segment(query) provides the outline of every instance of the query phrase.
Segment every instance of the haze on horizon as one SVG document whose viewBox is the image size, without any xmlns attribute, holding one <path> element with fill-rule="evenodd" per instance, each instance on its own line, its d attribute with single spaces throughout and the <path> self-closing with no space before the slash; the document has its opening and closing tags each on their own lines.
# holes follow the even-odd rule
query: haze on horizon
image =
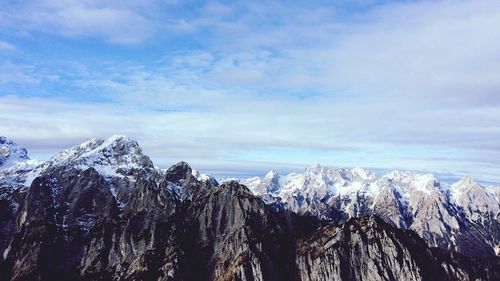
<svg viewBox="0 0 500 281">
<path fill-rule="evenodd" d="M 481 181 L 500 183 L 500 1 L 314 1 L 298 4 L 287 1 L 194 1 L 159 0 L 111 1 L 43 0 L 39 1 L 5 1 L 0 4 L 0 133 L 28 148 L 33 158 L 47 158 L 56 152 L 95 137 L 106 138 L 114 134 L 125 134 L 136 140 L 156 164 L 164 167 L 182 160 L 201 170 L 223 173 L 257 174 L 271 168 L 294 170 L 317 163 L 333 166 L 350 166 L 427 171 L 448 175 L 470 176 Z"/>
</svg>

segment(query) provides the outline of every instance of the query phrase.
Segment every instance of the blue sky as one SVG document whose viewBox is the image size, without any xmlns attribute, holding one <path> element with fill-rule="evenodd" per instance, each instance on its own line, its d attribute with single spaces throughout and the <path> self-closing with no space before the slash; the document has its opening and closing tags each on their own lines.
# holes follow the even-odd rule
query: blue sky
<svg viewBox="0 0 500 281">
<path fill-rule="evenodd" d="M 218 174 L 259 174 L 272 167 L 289 172 L 317 163 L 326 165 L 418 170 L 472 177 L 483 181 L 500 182 L 500 1 L 190 1 L 162 0 L 108 1 L 47 1 L 3 1 L 0 5 L 0 135 L 5 135 L 26 146 L 35 157 L 45 158 L 60 150 L 94 137 L 107 137 L 114 134 L 125 134 L 137 140 L 158 165 L 164 167 L 181 160 L 189 161 L 196 168 Z"/>
</svg>

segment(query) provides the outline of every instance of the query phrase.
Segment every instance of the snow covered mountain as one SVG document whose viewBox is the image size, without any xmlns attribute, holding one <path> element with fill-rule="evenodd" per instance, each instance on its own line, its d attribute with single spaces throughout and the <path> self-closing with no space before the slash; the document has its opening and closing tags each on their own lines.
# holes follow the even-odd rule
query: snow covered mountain
<svg viewBox="0 0 500 281">
<path fill-rule="evenodd" d="M 20 157 L 16 162 L 12 162 L 9 166 L 0 170 L 0 187 L 4 186 L 8 186 L 14 189 L 24 189 L 30 186 L 34 178 L 47 174 L 63 174 L 71 169 L 76 170 L 84 170 L 92 167 L 109 182 L 119 186 L 130 185 L 130 183 L 139 172 L 148 174 L 152 177 L 156 171 L 149 157 L 145 156 L 136 141 L 134 141 L 125 136 L 115 135 L 106 140 L 98 139 L 93 139 L 65 150 L 61 152 L 45 162 L 29 160 L 25 149 L 9 141 L 18 150 L 24 152 L 24 157 Z"/>
<path fill-rule="evenodd" d="M 498 195 L 498 189 L 488 188 L 475 182 L 471 179 L 465 178 L 452 185 L 441 182 L 430 174 L 395 171 L 378 176 L 362 168 L 333 168 L 317 165 L 306 169 L 303 173 L 294 173 L 283 175 L 271 169 L 263 178 L 256 177 L 241 180 L 253 193 L 260 196 L 268 203 L 280 204 L 293 211 L 305 215 L 313 215 L 340 223 L 354 217 L 360 217 L 372 214 L 377 215 L 398 228 L 413 230 L 426 240 L 429 245 L 474 255 L 487 255 L 500 254 L 500 203 Z"/>
<path fill-rule="evenodd" d="M 0 137 L 0 169 L 4 169 L 8 168 L 18 162 L 23 162 L 29 160 L 26 149 L 18 145 L 11 140 L 4 137 Z"/>
<path fill-rule="evenodd" d="M 395 227 L 414 230 L 427 241 L 429 245 L 473 255 L 489 255 L 500 254 L 500 188 L 486 187 L 475 182 L 471 179 L 463 179 L 452 185 L 441 182 L 432 175 L 409 172 L 394 171 L 383 175 L 378 175 L 361 168 L 333 168 L 318 165 L 307 168 L 303 173 L 294 173 L 283 175 L 272 169 L 263 178 L 255 177 L 238 181 L 269 204 L 278 204 L 301 215 L 311 215 L 338 223 L 344 222 L 351 218 L 376 214 Z M 166 174 L 189 173 L 189 176 L 180 174 L 165 182 L 165 188 L 169 189 L 178 199 L 192 198 L 192 183 L 198 181 L 214 187 L 220 185 L 214 177 L 191 169 L 187 163 L 182 162 L 171 167 L 167 170 L 161 170 L 155 167 L 149 157 L 143 154 L 137 142 L 125 136 L 115 135 L 106 140 L 93 139 L 65 150 L 44 162 L 30 160 L 26 149 L 5 138 L 0 138 L 0 197 L 10 196 L 13 191 L 22 191 L 29 187 L 35 178 L 44 175 L 51 175 L 53 184 L 57 187 L 57 181 L 65 181 L 62 175 L 91 168 L 95 169 L 105 180 L 110 191 L 121 205 L 128 200 L 138 179 L 146 179 L 157 181 Z M 176 178 L 185 178 L 189 180 L 179 182 Z"/>
<path fill-rule="evenodd" d="M 299 173 L 284 175 L 272 170 L 265 177 L 242 180 L 251 190 L 235 181 L 219 184 L 212 176 L 195 171 L 184 161 L 163 170 L 155 167 L 136 142 L 125 136 L 114 136 L 106 140 L 94 139 L 63 151 L 45 162 L 29 160 L 26 149 L 5 138 L 1 138 L 0 195 L 0 280 L 284 280 L 322 280 L 328 277 L 343 280 L 365 279 L 374 280 L 400 280 L 434 280 L 437 275 L 440 280 L 499 280 L 500 257 L 493 257 L 492 247 L 498 244 L 498 193 L 467 179 L 450 186 L 441 184 L 431 175 L 395 172 L 382 176 L 377 176 L 362 169 L 338 169 L 316 166 Z M 430 248 L 413 230 L 417 231 L 429 244 L 473 255 L 490 255 L 482 258 L 469 257 L 437 248 Z"/>
</svg>

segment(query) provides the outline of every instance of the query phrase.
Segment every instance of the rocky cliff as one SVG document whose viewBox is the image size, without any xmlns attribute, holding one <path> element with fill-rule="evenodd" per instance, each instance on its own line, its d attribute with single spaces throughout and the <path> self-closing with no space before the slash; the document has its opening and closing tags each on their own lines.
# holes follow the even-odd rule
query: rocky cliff
<svg viewBox="0 0 500 281">
<path fill-rule="evenodd" d="M 316 231 L 312 236 L 298 241 L 297 248 L 297 263 L 300 280 L 444 280 L 495 280 L 500 278 L 500 259 L 495 257 L 477 258 L 470 258 L 457 253 L 453 253 L 437 248 L 428 248 L 424 240 L 418 236 L 415 232 L 394 228 L 376 216 L 370 216 L 348 220 L 345 224 L 325 227 Z"/>
</svg>

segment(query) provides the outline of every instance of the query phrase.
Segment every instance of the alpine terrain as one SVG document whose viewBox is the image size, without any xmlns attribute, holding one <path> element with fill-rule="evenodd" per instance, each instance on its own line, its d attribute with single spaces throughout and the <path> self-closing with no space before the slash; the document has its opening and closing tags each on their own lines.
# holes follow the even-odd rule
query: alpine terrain
<svg viewBox="0 0 500 281">
<path fill-rule="evenodd" d="M 367 216 L 373 214 L 397 228 L 413 230 L 431 246 L 476 256 L 493 255 L 500 255 L 500 187 L 486 187 L 466 177 L 451 185 L 439 181 L 433 175 L 395 171 L 379 176 L 360 168 L 330 168 L 317 165 L 306 169 L 303 173 L 292 173 L 284 176 L 273 170 L 269 172 L 262 178 L 257 177 L 239 181 L 268 203 L 277 203 L 299 214 L 315 216 L 338 223 L 343 223 L 351 218 Z"/>
<path fill-rule="evenodd" d="M 431 175 L 395 171 L 380 177 L 362 169 L 340 169 L 317 166 L 309 168 L 303 173 L 284 175 L 272 171 L 263 178 L 257 178 L 219 182 L 209 175 L 197 172 L 184 162 L 180 162 L 165 170 L 157 168 L 142 151 L 137 142 L 125 136 L 114 136 L 106 140 L 94 139 L 63 151 L 45 162 L 30 160 L 26 149 L 5 137 L 0 137 L 0 280 L 304 280 L 500 280 L 500 210 L 498 189 L 484 187 L 470 179 L 464 179 L 452 185 L 441 183 Z"/>
</svg>

